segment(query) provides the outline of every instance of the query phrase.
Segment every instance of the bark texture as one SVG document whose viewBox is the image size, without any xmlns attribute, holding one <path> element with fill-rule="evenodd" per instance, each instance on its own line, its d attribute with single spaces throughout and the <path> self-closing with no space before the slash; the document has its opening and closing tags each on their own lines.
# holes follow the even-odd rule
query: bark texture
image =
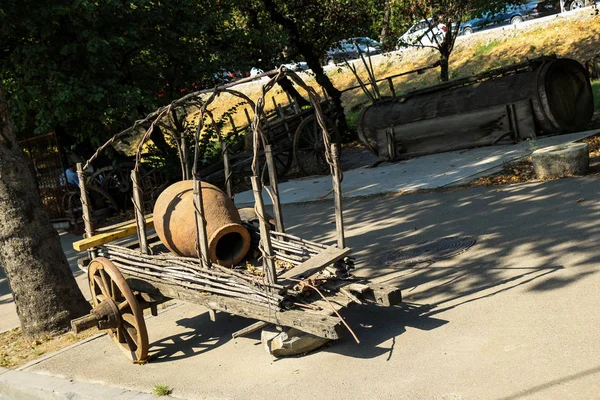
<svg viewBox="0 0 600 400">
<path fill-rule="evenodd" d="M 2 86 L 0 85 L 0 263 L 3 267 L 11 287 L 22 329 L 26 336 L 33 337 L 68 330 L 71 319 L 79 317 L 88 312 L 89 306 L 78 287 L 61 246 L 59 237 L 43 208 L 42 202 L 32 174 L 21 148 L 18 144 L 10 123 Z"/>
<path fill-rule="evenodd" d="M 279 12 L 277 6 L 273 0 L 263 0 L 263 3 L 273 22 L 282 26 L 289 36 L 291 44 L 296 48 L 297 52 L 303 56 L 308 66 L 315 75 L 316 82 L 324 88 L 327 94 L 331 97 L 336 115 L 336 123 L 339 133 L 343 136 L 348 130 L 346 119 L 341 97 L 342 93 L 335 87 L 323 70 L 321 63 L 321 56 L 315 49 L 312 42 L 305 41 L 296 22 Z"/>
<path fill-rule="evenodd" d="M 391 11 L 391 0 L 386 0 L 384 6 L 384 14 L 381 27 L 380 38 L 380 42 L 384 47 L 387 52 L 393 48 L 392 38 L 390 36 Z"/>
</svg>

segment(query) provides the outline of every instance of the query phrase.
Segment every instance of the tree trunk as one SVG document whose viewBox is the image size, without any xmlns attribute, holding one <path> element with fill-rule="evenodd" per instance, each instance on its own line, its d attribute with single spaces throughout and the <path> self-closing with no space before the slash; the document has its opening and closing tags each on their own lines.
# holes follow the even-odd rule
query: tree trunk
<svg viewBox="0 0 600 400">
<path fill-rule="evenodd" d="M 76 283 L 60 243 L 59 237 L 45 211 L 27 161 L 17 141 L 9 121 L 7 105 L 4 95 L 3 88 L 0 83 L 0 263 L 3 267 L 12 291 L 23 333 L 29 337 L 51 334 L 67 330 L 70 325 L 70 320 L 88 313 L 89 306 Z"/>
<path fill-rule="evenodd" d="M 385 50 L 391 50 L 392 47 L 390 35 L 391 8 L 391 0 L 385 0 L 384 10 L 384 14 L 382 22 L 380 36 L 380 40 Z"/>
<path fill-rule="evenodd" d="M 281 88 L 292 98 L 294 99 L 300 108 L 311 104 L 296 90 L 291 81 L 285 76 L 283 80 L 282 78 L 278 83 Z"/>
<path fill-rule="evenodd" d="M 447 55 L 442 54 L 440 60 L 440 78 L 442 82 L 447 82 L 449 79 L 449 56 Z"/>
<path fill-rule="evenodd" d="M 303 52 L 301 47 L 300 52 L 304 57 L 309 67 L 315 75 L 316 82 L 323 87 L 333 102 L 334 107 L 334 111 L 337 117 L 336 124 L 339 132 L 342 137 L 348 132 L 348 128 L 345 116 L 345 112 L 342 103 L 341 97 L 342 93 L 335 87 L 322 68 L 319 57 L 313 53 L 315 52 L 307 49 Z"/>
<path fill-rule="evenodd" d="M 293 20 L 288 18 L 277 10 L 277 5 L 271 0 L 263 0 L 264 8 L 269 14 L 274 22 L 282 26 L 284 30 L 288 33 L 290 42 L 305 59 L 308 66 L 315 75 L 316 82 L 322 86 L 331 98 L 333 102 L 336 115 L 336 125 L 341 136 L 344 136 L 348 129 L 344 109 L 342 105 L 341 92 L 336 89 L 325 73 L 321 65 L 320 55 L 315 49 L 312 43 L 308 43 L 304 41 L 297 23 Z"/>
</svg>

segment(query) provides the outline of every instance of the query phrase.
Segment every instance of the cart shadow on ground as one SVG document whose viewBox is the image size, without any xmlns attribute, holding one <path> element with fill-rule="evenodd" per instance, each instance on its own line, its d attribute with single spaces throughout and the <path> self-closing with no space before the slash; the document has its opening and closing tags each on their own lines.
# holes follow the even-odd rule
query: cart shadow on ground
<svg viewBox="0 0 600 400">
<path fill-rule="evenodd" d="M 600 237 L 600 209 L 593 199 L 598 195 L 597 180 L 582 178 L 576 181 L 564 180 L 524 186 L 493 188 L 477 188 L 446 193 L 425 193 L 408 196 L 374 198 L 366 200 L 354 200 L 346 202 L 348 235 L 348 245 L 354 249 L 362 276 L 402 288 L 404 307 L 352 306 L 342 314 L 362 342 L 357 345 L 349 334 L 322 350 L 355 358 L 380 358 L 384 361 L 393 357 L 395 343 L 406 330 L 413 328 L 428 332 L 452 323 L 449 311 L 485 299 L 513 292 L 525 295 L 560 290 L 583 280 L 596 279 L 600 259 L 595 238 Z M 211 324 L 207 313 L 178 323 L 189 328 L 189 333 L 166 338 L 152 344 L 151 350 L 158 362 L 190 356 L 214 349 L 230 341 L 232 333 L 251 324 L 249 320 L 217 314 L 217 324 Z M 474 236 L 478 243 L 462 255 L 435 263 L 411 265 L 387 265 L 382 261 L 385 255 L 404 246 L 451 236 Z M 289 233 L 321 242 L 333 242 L 332 205 L 322 203 L 322 208 L 303 204 L 283 211 L 290 218 Z M 254 340 L 260 346 L 260 331 L 242 340 Z"/>
<path fill-rule="evenodd" d="M 172 335 L 150 343 L 149 353 L 153 363 L 168 362 L 195 356 L 215 349 L 227 343 L 232 339 L 231 334 L 253 323 L 254 321 L 224 313 L 216 313 L 216 322 L 211 322 L 208 311 L 193 317 L 181 319 L 177 321 L 177 325 L 185 329 L 185 332 Z"/>
</svg>

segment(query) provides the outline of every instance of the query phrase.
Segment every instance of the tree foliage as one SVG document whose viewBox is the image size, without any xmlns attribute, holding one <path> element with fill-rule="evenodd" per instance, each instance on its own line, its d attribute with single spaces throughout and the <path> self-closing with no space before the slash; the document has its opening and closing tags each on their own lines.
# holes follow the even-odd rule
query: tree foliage
<svg viewBox="0 0 600 400">
<path fill-rule="evenodd" d="M 240 39 L 246 36 L 233 1 L 222 0 L 157 2 L 144 0 L 104 1 L 77 0 L 72 2 L 52 0 L 4 0 L 0 6 L 0 77 L 5 84 L 12 116 L 18 132 L 44 133 L 55 128 L 78 140 L 90 139 L 98 144 L 108 133 L 122 128 L 141 115 L 179 96 L 186 91 L 215 84 L 215 72 L 227 67 L 238 60 Z"/>
<path fill-rule="evenodd" d="M 438 50 L 440 54 L 440 79 L 446 82 L 449 78 L 449 59 L 454 47 L 456 39 L 459 33 L 460 25 L 468 15 L 480 15 L 486 11 L 496 12 L 502 10 L 511 4 L 523 3 L 523 0 L 408 0 L 404 0 L 398 3 L 398 12 L 411 18 L 415 21 L 421 20 L 425 20 L 428 26 L 428 30 L 431 35 L 433 43 L 432 47 Z M 446 29 L 441 36 L 435 35 L 436 29 L 439 24 L 443 25 Z"/>
</svg>

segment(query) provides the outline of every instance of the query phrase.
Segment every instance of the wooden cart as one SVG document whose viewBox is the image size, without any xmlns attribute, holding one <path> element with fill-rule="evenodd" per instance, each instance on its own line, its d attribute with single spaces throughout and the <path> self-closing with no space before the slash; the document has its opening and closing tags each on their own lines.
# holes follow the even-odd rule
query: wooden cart
<svg viewBox="0 0 600 400">
<path fill-rule="evenodd" d="M 329 168 L 325 159 L 323 132 L 317 120 L 313 106 L 302 109 L 291 99 L 288 105 L 281 105 L 272 97 L 274 110 L 264 114 L 261 120 L 264 138 L 271 146 L 279 179 L 288 174 L 293 165 L 297 165 L 297 171 L 301 176 L 324 175 L 329 174 Z M 229 165 L 217 163 L 205 168 L 200 171 L 204 181 L 221 184 L 227 181 L 227 173 L 235 174 L 239 176 L 249 172 L 253 157 L 253 152 L 240 151 L 234 152 L 229 148 L 223 150 L 223 155 L 229 158 Z M 336 116 L 330 101 L 326 99 L 320 105 L 329 134 L 339 144 L 339 134 L 335 124 Z M 251 128 L 252 121 L 246 109 L 247 126 L 237 127 L 232 119 L 230 123 L 234 136 Z M 264 154 L 259 155 L 262 165 L 266 162 Z"/>
<path fill-rule="evenodd" d="M 246 260 L 230 269 L 209 262 L 203 202 L 199 176 L 194 173 L 194 219 L 196 224 L 198 257 L 181 257 L 169 252 L 154 235 L 147 235 L 147 229 L 153 225 L 152 216 L 145 216 L 139 178 L 140 152 L 156 121 L 187 99 L 189 95 L 150 115 L 151 123 L 138 151 L 136 164 L 131 174 L 136 222 L 121 225 L 115 230 L 96 234 L 90 221 L 87 193 L 83 176 L 84 166 L 78 164 L 86 233 L 87 238 L 74 244 L 76 250 L 89 252 L 91 259 L 87 269 L 94 310 L 88 315 L 71 322 L 75 333 L 95 326 L 106 331 L 133 362 L 147 362 L 149 343 L 143 310 L 148 309 L 156 316 L 157 305 L 170 299 L 176 299 L 208 307 L 214 321 L 216 310 L 252 319 L 258 322 L 232 334 L 235 338 L 273 324 L 295 338 L 312 338 L 309 345 L 302 345 L 302 340 L 288 341 L 288 352 L 307 351 L 326 340 L 338 339 L 344 330 L 353 331 L 339 315 L 340 310 L 353 303 L 373 302 L 386 306 L 398 304 L 401 300 L 400 289 L 377 285 L 355 278 L 351 272 L 354 267 L 350 249 L 345 246 L 337 146 L 331 142 L 318 94 L 294 73 L 282 67 L 263 87 L 262 95 L 255 104 L 243 95 L 226 87 L 216 88 L 214 92 L 227 92 L 241 96 L 253 104 L 256 114 L 253 121 L 254 148 L 252 185 L 255 199 L 254 212 L 246 213 L 243 222 L 251 234 L 252 248 Z M 315 112 L 315 119 L 323 133 L 324 157 L 331 172 L 335 205 L 337 243 L 331 246 L 286 234 L 278 195 L 276 165 L 271 147 L 264 138 L 260 117 L 265 96 L 277 81 L 287 76 L 299 87 L 307 92 Z M 281 335 L 275 334 L 265 339 L 271 350 L 285 350 L 286 344 Z M 262 196 L 264 187 L 272 198 L 275 221 L 270 221 L 266 214 Z M 265 155 L 269 187 L 261 181 L 262 172 L 259 160 L 261 154 Z M 216 93 L 202 107 L 199 119 L 201 125 L 208 107 Z M 118 245 L 113 242 L 135 233 L 138 238 Z M 299 348 L 290 343 L 301 343 Z"/>
</svg>

